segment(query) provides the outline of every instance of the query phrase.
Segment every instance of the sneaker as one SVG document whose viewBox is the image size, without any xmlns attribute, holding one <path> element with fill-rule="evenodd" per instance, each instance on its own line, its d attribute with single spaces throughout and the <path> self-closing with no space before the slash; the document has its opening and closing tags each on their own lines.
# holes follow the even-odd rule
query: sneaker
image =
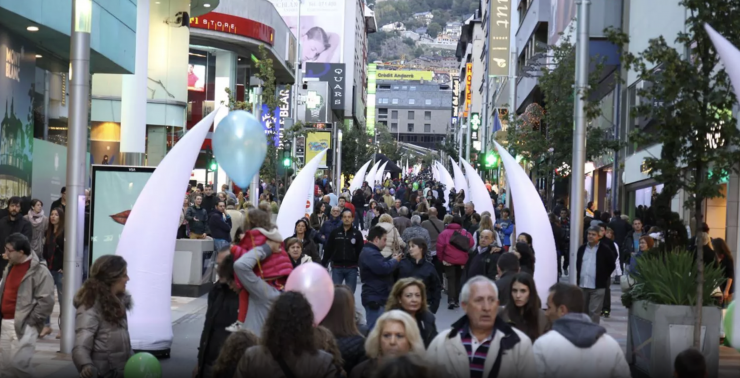
<svg viewBox="0 0 740 378">
<path fill-rule="evenodd" d="M 454 303 L 450 303 L 448 306 L 448 310 L 453 310 L 455 309 L 455 305 Z"/>
<path fill-rule="evenodd" d="M 606 310 L 602 311 L 602 317 L 607 318 L 611 317 L 610 316 L 610 311 Z"/>
<path fill-rule="evenodd" d="M 455 308 L 459 308 L 460 306 L 459 302 L 457 302 L 454 304 Z"/>
<path fill-rule="evenodd" d="M 243 327 L 243 323 L 238 321 L 236 321 L 231 325 L 227 327 L 226 328 L 227 331 L 232 333 L 237 332 Z"/>
</svg>

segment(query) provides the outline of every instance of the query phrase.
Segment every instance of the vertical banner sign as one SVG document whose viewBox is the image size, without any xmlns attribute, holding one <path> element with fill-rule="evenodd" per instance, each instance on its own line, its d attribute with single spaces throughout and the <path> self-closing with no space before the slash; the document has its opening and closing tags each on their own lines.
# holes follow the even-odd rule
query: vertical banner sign
<svg viewBox="0 0 740 378">
<path fill-rule="evenodd" d="M 290 118 L 291 114 L 291 89 L 286 85 L 277 85 L 277 95 L 280 102 L 279 108 L 279 112 L 275 112 L 278 114 L 278 138 L 279 148 L 283 149 L 282 138 L 285 126 L 285 119 Z"/>
<path fill-rule="evenodd" d="M 451 118 L 456 119 L 459 115 L 459 109 L 460 85 L 458 76 L 454 76 L 452 80 L 452 111 Z"/>
<path fill-rule="evenodd" d="M 310 124 L 321 123 L 328 123 L 328 86 L 326 82 L 312 81 L 308 83 L 308 89 L 305 104 L 305 121 Z"/>
<path fill-rule="evenodd" d="M 278 146 L 280 142 L 280 125 L 281 121 L 280 118 L 281 111 L 280 107 L 276 107 L 272 113 L 270 113 L 270 110 L 267 104 L 263 104 L 262 109 L 261 117 L 261 121 L 264 131 L 268 138 L 272 138 L 274 145 Z"/>
<path fill-rule="evenodd" d="M 306 161 L 309 162 L 321 152 L 325 149 L 331 148 L 331 132 L 309 132 L 306 137 Z M 326 159 L 326 153 L 321 160 L 319 164 L 319 168 L 327 168 Z"/>
<path fill-rule="evenodd" d="M 472 93 L 471 89 L 472 83 L 472 77 L 473 63 L 466 63 L 466 85 L 465 94 L 466 96 L 463 117 L 467 117 L 470 109 L 472 98 Z"/>
<path fill-rule="evenodd" d="M 367 125 L 366 130 L 369 135 L 374 135 L 375 131 L 375 116 L 376 108 L 375 110 L 376 82 L 376 64 L 371 62 L 368 66 L 368 78 L 367 93 L 368 93 L 366 109 L 367 109 L 367 116 L 366 121 Z"/>
<path fill-rule="evenodd" d="M 310 63 L 306 63 L 306 78 L 317 78 L 321 81 L 328 83 L 329 88 L 331 109 L 344 109 L 345 99 L 345 91 L 346 87 L 345 83 L 346 73 L 345 64 L 335 63 Z"/>
<path fill-rule="evenodd" d="M 489 2 L 490 9 L 489 14 L 488 46 L 489 51 L 488 74 L 494 76 L 507 76 L 509 72 L 510 38 L 510 22 L 511 10 L 509 4 L 511 0 L 495 0 Z"/>
<path fill-rule="evenodd" d="M 479 130 L 481 123 L 481 119 L 479 113 L 471 113 L 470 119 L 471 131 L 471 140 L 476 141 L 480 140 L 479 139 Z"/>
</svg>

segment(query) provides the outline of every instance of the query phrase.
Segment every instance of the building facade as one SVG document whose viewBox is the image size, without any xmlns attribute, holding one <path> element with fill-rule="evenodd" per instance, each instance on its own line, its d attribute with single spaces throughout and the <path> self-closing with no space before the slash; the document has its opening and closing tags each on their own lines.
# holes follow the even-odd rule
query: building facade
<svg viewBox="0 0 740 378">
<path fill-rule="evenodd" d="M 377 84 L 376 97 L 376 124 L 385 126 L 397 141 L 432 149 L 437 148 L 438 144 L 442 143 L 451 126 L 451 116 L 452 91 L 449 85 L 420 81 L 414 81 L 378 80 Z"/>
</svg>

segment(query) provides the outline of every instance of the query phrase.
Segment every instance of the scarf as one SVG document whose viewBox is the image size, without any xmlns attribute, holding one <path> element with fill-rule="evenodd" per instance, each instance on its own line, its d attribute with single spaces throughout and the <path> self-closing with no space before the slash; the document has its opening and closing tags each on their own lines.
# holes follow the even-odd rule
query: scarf
<svg viewBox="0 0 740 378">
<path fill-rule="evenodd" d="M 28 219 L 32 224 L 34 226 L 38 226 L 44 219 L 45 218 L 43 208 L 39 213 L 35 213 L 32 208 L 28 213 Z"/>
</svg>

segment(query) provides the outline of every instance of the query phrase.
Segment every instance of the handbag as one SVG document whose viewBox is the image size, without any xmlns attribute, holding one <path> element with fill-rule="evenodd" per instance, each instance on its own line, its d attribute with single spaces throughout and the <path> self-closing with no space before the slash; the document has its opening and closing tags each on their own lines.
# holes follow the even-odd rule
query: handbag
<svg viewBox="0 0 740 378">
<path fill-rule="evenodd" d="M 455 230 L 450 238 L 450 245 L 462 251 L 469 251 L 469 239 L 465 235 L 461 233 L 457 230 Z"/>
</svg>

